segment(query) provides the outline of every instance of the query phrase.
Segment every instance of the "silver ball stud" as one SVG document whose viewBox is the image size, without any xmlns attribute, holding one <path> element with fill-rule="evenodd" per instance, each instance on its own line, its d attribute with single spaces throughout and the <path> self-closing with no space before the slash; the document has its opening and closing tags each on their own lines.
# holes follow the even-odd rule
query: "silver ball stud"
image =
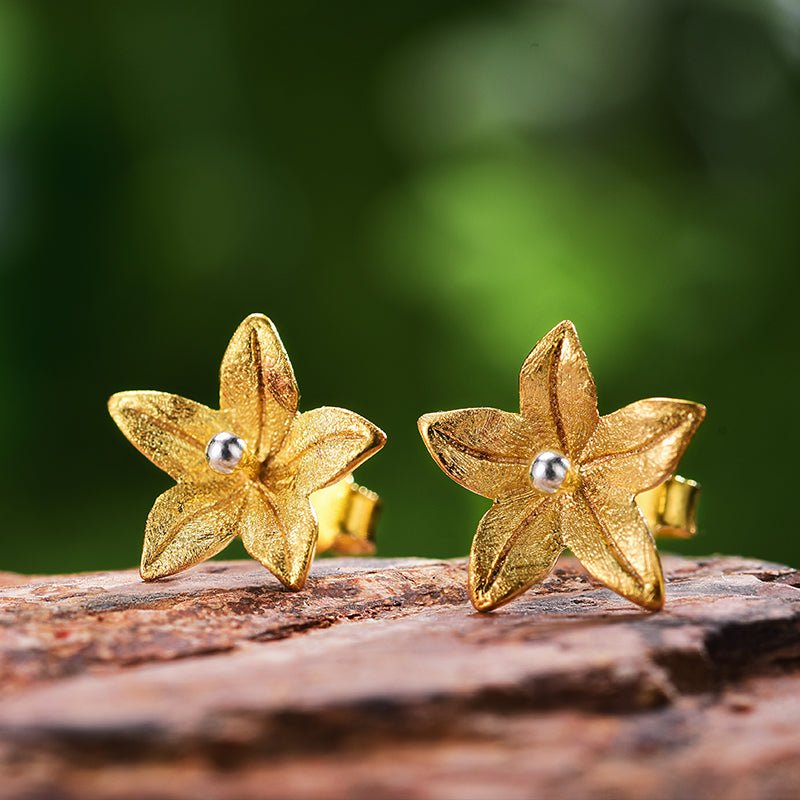
<svg viewBox="0 0 800 800">
<path fill-rule="evenodd" d="M 230 432 L 221 432 L 212 437 L 206 448 L 206 459 L 211 469 L 222 474 L 231 474 L 239 464 L 244 453 L 246 445 L 242 439 Z"/>
<path fill-rule="evenodd" d="M 571 468 L 569 460 L 560 453 L 552 451 L 543 451 L 537 455 L 530 468 L 530 475 L 533 486 L 540 491 L 547 493 L 555 493 L 563 484 Z"/>
</svg>

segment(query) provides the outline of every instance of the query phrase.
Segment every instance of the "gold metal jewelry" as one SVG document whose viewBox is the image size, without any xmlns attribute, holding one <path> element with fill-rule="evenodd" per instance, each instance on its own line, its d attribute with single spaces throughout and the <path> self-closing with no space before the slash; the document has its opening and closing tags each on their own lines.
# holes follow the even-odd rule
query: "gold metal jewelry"
<svg viewBox="0 0 800 800">
<path fill-rule="evenodd" d="M 139 451 L 178 482 L 156 500 L 147 520 L 140 573 L 144 580 L 154 580 L 182 571 L 219 553 L 238 535 L 248 551 L 291 590 L 303 587 L 315 552 L 373 553 L 373 532 L 379 504 L 378 496 L 356 485 L 349 473 L 385 445 L 386 435 L 372 423 L 351 411 L 329 407 L 298 413 L 298 386 L 287 354 L 271 320 L 256 313 L 246 318 L 235 332 L 224 355 L 220 373 L 220 410 L 215 410 L 176 395 L 152 391 L 121 392 L 110 397 L 109 410 L 116 424 Z"/>
<path fill-rule="evenodd" d="M 419 418 L 419 430 L 432 457 L 451 478 L 468 489 L 495 501 L 481 521 L 472 544 L 469 572 L 470 596 L 477 610 L 487 611 L 506 603 L 546 577 L 565 548 L 569 548 L 596 580 L 646 609 L 657 610 L 664 605 L 664 580 L 652 534 L 685 537 L 695 534 L 695 514 L 699 485 L 672 474 L 705 414 L 704 406 L 687 401 L 659 398 L 638 401 L 602 418 L 598 415 L 595 384 L 573 323 L 564 321 L 547 334 L 526 358 L 520 373 L 520 414 L 489 408 L 477 408 L 427 414 Z"/>
</svg>

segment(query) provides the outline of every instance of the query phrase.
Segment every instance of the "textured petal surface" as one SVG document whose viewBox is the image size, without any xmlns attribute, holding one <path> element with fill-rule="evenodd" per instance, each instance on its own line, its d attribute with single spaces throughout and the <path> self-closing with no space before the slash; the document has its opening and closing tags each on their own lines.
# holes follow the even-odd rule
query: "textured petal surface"
<svg viewBox="0 0 800 800">
<path fill-rule="evenodd" d="M 232 431 L 244 439 L 249 449 L 261 461 L 278 450 L 297 411 L 298 401 L 298 390 L 294 374 L 287 354 L 275 328 L 268 318 L 259 314 L 252 314 L 244 320 L 233 335 L 223 358 L 220 377 L 220 408 L 233 413 L 236 430 Z"/>
<path fill-rule="evenodd" d="M 561 516 L 560 511 L 562 496 L 543 497 L 537 493 L 495 503 L 481 520 L 472 545 L 469 568 L 469 583 L 472 602 L 480 610 L 489 610 L 510 601 L 533 584 L 542 580 L 551 570 L 564 547 L 560 535 Z"/>
<path fill-rule="evenodd" d="M 662 607 L 664 598 L 663 577 L 660 562 L 652 536 L 640 512 L 626 490 L 597 486 L 585 479 L 576 492 L 563 495 L 561 528 L 564 542 L 592 576 L 617 593 L 646 608 L 656 610 Z"/>
<path fill-rule="evenodd" d="M 674 472 L 680 459 L 705 415 L 705 409 L 702 405 L 680 400 L 655 398 L 636 402 L 602 418 L 581 456 L 583 474 L 598 483 L 605 483 L 625 489 L 634 495 L 657 486 Z"/>
<path fill-rule="evenodd" d="M 292 492 L 307 496 L 316 490 L 331 484 L 348 474 L 376 452 L 385 444 L 386 436 L 380 429 L 358 414 L 341 408 L 323 407 L 298 415 L 295 419 L 281 449 L 272 462 L 267 465 L 268 472 L 265 481 L 269 486 L 282 492 Z"/>
<path fill-rule="evenodd" d="M 519 415 L 491 408 L 474 408 L 427 414 L 421 417 L 418 424 L 423 440 L 437 464 L 455 481 L 474 492 L 492 499 L 528 492 L 531 488 L 529 471 L 537 446 L 533 428 Z"/>
<path fill-rule="evenodd" d="M 148 517 L 140 572 L 143 579 L 151 580 L 173 574 L 206 560 L 222 550 L 238 532 L 238 526 L 244 509 L 246 496 L 244 483 L 227 476 L 202 483 L 182 482 L 158 497 Z"/>
<path fill-rule="evenodd" d="M 571 322 L 565 321 L 554 328 L 539 342 L 524 362 L 520 374 L 520 402 L 521 414 L 540 429 L 544 448 L 556 449 L 572 459 L 578 454 L 594 431 L 599 419 L 595 384 L 575 329 Z"/>
<path fill-rule="evenodd" d="M 251 483 L 248 490 L 246 508 L 241 520 L 241 534 L 243 543 L 249 554 L 259 561 L 290 589 L 300 589 L 305 583 L 314 553 L 317 537 L 317 521 L 309 500 L 301 495 L 291 493 L 273 494 L 261 484 Z"/>
<path fill-rule="evenodd" d="M 211 437 L 224 430 L 229 423 L 226 415 L 177 395 L 152 391 L 131 391 L 114 394 L 108 403 L 111 416 L 124 434 L 139 451 L 155 464 L 177 480 L 185 477 L 206 478 L 209 472 L 205 457 L 206 446 Z"/>
</svg>

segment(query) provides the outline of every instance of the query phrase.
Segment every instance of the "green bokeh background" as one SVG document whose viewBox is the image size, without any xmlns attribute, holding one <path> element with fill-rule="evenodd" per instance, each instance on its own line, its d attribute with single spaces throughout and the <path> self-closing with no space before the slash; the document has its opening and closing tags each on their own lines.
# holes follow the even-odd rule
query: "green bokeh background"
<svg viewBox="0 0 800 800">
<path fill-rule="evenodd" d="M 406 0 L 402 3 L 3 3 L 0 12 L 0 408 L 3 422 L 1 570 L 60 571 L 129 566 L 138 562 L 144 521 L 153 499 L 171 483 L 126 442 L 105 412 L 106 397 L 118 389 L 157 388 L 215 404 L 219 358 L 237 323 L 251 310 L 267 313 L 280 329 L 300 382 L 303 410 L 323 404 L 349 406 L 386 429 L 390 442 L 359 474 L 386 499 L 380 533 L 381 553 L 447 556 L 465 553 L 485 502 L 446 479 L 425 452 L 414 423 L 422 412 L 481 404 L 516 409 L 517 371 L 529 348 L 561 318 L 575 320 L 594 370 L 603 414 L 642 397 L 665 395 L 703 401 L 710 411 L 681 468 L 704 483 L 700 537 L 671 547 L 693 553 L 724 550 L 800 564 L 796 516 L 797 302 L 800 231 L 800 4 L 791 0 L 498 3 Z"/>
</svg>

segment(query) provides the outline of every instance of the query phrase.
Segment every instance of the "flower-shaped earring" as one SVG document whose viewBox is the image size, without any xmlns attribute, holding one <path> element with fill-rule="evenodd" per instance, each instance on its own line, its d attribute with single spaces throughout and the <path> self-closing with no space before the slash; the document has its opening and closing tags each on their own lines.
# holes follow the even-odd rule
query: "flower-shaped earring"
<svg viewBox="0 0 800 800">
<path fill-rule="evenodd" d="M 470 597 L 476 608 L 485 612 L 507 602 L 547 576 L 564 549 L 568 547 L 593 577 L 619 594 L 648 609 L 658 610 L 664 603 L 663 575 L 652 533 L 680 536 L 693 535 L 697 484 L 671 475 L 704 416 L 704 406 L 687 401 L 658 398 L 639 401 L 602 418 L 598 414 L 595 384 L 573 323 L 564 321 L 546 335 L 528 356 L 520 371 L 520 415 L 486 407 L 427 414 L 419 419 L 420 432 L 433 458 L 451 478 L 472 491 L 496 501 L 480 522 L 472 545 L 469 572 Z"/>
<path fill-rule="evenodd" d="M 385 433 L 364 418 L 345 409 L 325 407 L 299 414 L 297 383 L 287 354 L 270 319 L 256 313 L 244 320 L 233 336 L 223 358 L 220 375 L 220 411 L 175 395 L 150 390 L 115 393 L 108 402 L 111 416 L 131 443 L 178 483 L 157 499 L 147 520 L 141 567 L 142 579 L 151 580 L 174 574 L 214 556 L 240 534 L 247 551 L 290 589 L 300 589 L 305 582 L 315 550 L 333 549 L 345 552 L 369 552 L 378 496 L 354 484 L 349 473 L 385 445 Z"/>
</svg>

